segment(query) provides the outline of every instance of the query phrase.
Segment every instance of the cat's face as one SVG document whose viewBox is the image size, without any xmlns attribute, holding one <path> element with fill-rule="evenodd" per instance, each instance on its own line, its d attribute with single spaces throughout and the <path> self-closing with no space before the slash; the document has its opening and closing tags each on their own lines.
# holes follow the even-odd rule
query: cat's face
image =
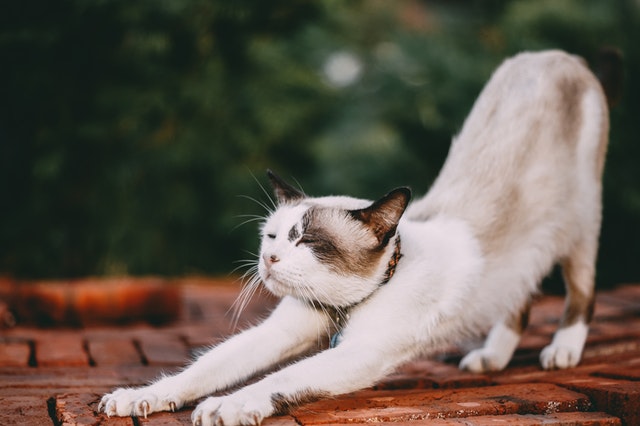
<svg viewBox="0 0 640 426">
<path fill-rule="evenodd" d="M 394 249 L 389 243 L 395 235 L 397 224 L 410 198 L 410 191 L 405 188 L 397 189 L 374 203 L 368 201 L 346 197 L 309 198 L 270 172 L 270 177 L 279 202 L 278 208 L 267 219 L 262 228 L 262 239 L 258 269 L 261 278 L 266 287 L 277 296 L 290 295 L 304 300 L 317 302 L 331 306 L 348 306 L 364 299 L 380 284 Z"/>
</svg>

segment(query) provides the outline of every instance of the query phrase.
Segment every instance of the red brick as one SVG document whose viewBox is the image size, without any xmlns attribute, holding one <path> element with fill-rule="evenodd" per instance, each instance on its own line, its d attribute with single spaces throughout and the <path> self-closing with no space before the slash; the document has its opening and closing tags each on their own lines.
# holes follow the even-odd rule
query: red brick
<svg viewBox="0 0 640 426">
<path fill-rule="evenodd" d="M 607 338 L 610 340 L 634 337 L 640 336 L 640 317 L 638 318 L 626 318 L 622 319 L 618 318 L 612 320 L 602 321 L 595 321 L 590 326 L 590 338 L 597 337 L 602 337 Z"/>
<path fill-rule="evenodd" d="M 222 340 L 220 336 L 225 335 L 226 331 L 221 329 L 218 324 L 200 323 L 192 323 L 190 324 L 185 324 L 172 327 L 185 341 L 189 348 L 200 348 L 209 347 L 220 342 Z"/>
<path fill-rule="evenodd" d="M 547 324 L 556 324 L 558 323 L 562 313 L 564 305 L 564 296 L 547 296 L 536 301 L 533 305 L 530 313 L 529 324 L 531 326 L 537 326 Z"/>
<path fill-rule="evenodd" d="M 55 414 L 58 424 L 69 426 L 89 426 L 100 425 L 101 421 L 94 411 L 89 405 L 93 403 L 96 404 L 100 397 L 98 394 L 82 393 L 84 394 L 65 394 L 56 396 L 55 405 Z M 133 422 L 131 418 L 114 418 L 113 423 L 109 422 L 110 425 L 117 426 L 132 426 Z"/>
<path fill-rule="evenodd" d="M 65 283 L 48 281 L 46 282 L 23 283 L 15 287 L 11 303 L 13 311 L 15 312 L 17 321 L 22 324 L 27 323 L 33 323 L 48 326 L 63 323 L 68 320 L 69 313 L 68 307 L 69 291 Z"/>
<path fill-rule="evenodd" d="M 178 339 L 172 336 L 163 336 L 151 335 L 149 336 L 143 336 L 139 338 L 139 344 L 143 355 L 148 365 L 152 366 L 163 365 L 184 365 L 190 360 L 189 351 L 185 343 Z"/>
<path fill-rule="evenodd" d="M 618 306 L 627 314 L 631 314 L 640 312 L 640 284 L 635 284 L 633 285 L 627 285 L 619 286 L 612 291 L 604 292 L 598 294 L 598 300 L 605 302 L 609 304 Z"/>
<path fill-rule="evenodd" d="M 49 336 L 43 336 L 35 342 L 36 361 L 38 366 L 89 366 L 89 360 L 85 350 L 83 341 L 81 336 L 77 334 L 73 334 L 56 332 L 51 332 Z"/>
<path fill-rule="evenodd" d="M 123 366 L 113 366 L 108 368 L 96 367 L 89 367 L 85 368 L 71 367 L 5 368 L 0 369 L 0 390 L 15 389 L 27 392 L 31 389 L 44 388 L 52 389 L 85 388 L 98 388 L 102 391 L 119 386 L 130 386 L 143 384 L 156 377 L 162 372 L 169 373 L 175 369 L 167 368 L 140 366 L 131 367 Z"/>
<path fill-rule="evenodd" d="M 325 400 L 302 406 L 291 414 L 303 424 L 319 424 L 353 422 L 406 421 L 410 420 L 512 414 L 548 414 L 565 411 L 583 411 L 590 408 L 590 402 L 586 396 L 554 385 L 546 384 L 531 384 L 526 386 L 513 385 L 493 386 L 479 388 L 448 390 L 401 391 L 369 391 L 359 392 L 333 400 Z"/>
<path fill-rule="evenodd" d="M 275 416 L 277 417 L 272 417 L 265 419 L 262 423 L 263 426 L 297 426 L 299 425 L 295 418 L 291 416 Z"/>
<path fill-rule="evenodd" d="M 528 331 L 524 333 L 518 346 L 518 350 L 534 350 L 538 351 L 550 343 L 551 339 L 551 333 L 542 335 L 538 334 L 532 333 L 534 332 Z"/>
<path fill-rule="evenodd" d="M 592 373 L 597 376 L 610 378 L 617 379 L 635 381 L 640 381 L 640 365 L 632 366 L 627 365 L 625 366 L 619 366 L 602 369 Z"/>
<path fill-rule="evenodd" d="M 391 375 L 380 382 L 374 388 L 380 390 L 385 389 L 389 390 L 396 389 L 422 389 L 437 388 L 442 389 L 489 385 L 491 382 L 491 378 L 485 375 L 469 373 L 462 371 L 455 365 L 429 360 L 417 360 L 401 367 L 396 374 Z"/>
<path fill-rule="evenodd" d="M 31 351 L 29 344 L 26 342 L 0 342 L 0 367 L 27 367 L 29 364 L 30 351 Z"/>
<path fill-rule="evenodd" d="M 101 366 L 124 365 L 141 365 L 142 361 L 141 357 L 134 343 L 131 339 L 110 339 L 106 340 L 93 340 L 88 342 L 89 353 L 96 366 Z"/>
<path fill-rule="evenodd" d="M 149 415 L 146 419 L 143 417 L 136 417 L 136 424 L 155 426 L 183 426 L 192 425 L 190 418 L 190 412 L 180 411 L 175 413 L 165 412 L 160 412 Z M 104 426 L 111 426 L 109 422 Z"/>
<path fill-rule="evenodd" d="M 544 415 L 530 414 L 521 415 L 517 414 L 497 416 L 482 416 L 462 418 L 440 419 L 433 419 L 429 420 L 429 425 L 445 425 L 484 426 L 507 425 L 512 426 L 576 426 L 617 426 L 621 425 L 621 420 L 605 413 L 579 412 L 573 412 L 571 413 L 559 413 Z M 381 426 L 415 426 L 419 422 L 383 422 L 377 424 Z"/>
<path fill-rule="evenodd" d="M 557 383 L 575 391 L 588 395 L 597 410 L 606 412 L 621 418 L 625 425 L 640 425 L 640 386 L 637 382 L 595 377 L 576 379 L 568 377 L 558 380 Z"/>
<path fill-rule="evenodd" d="M 52 421 L 48 412 L 47 401 L 47 397 L 37 396 L 5 396 L 0 398 L 0 425 L 7 426 L 20 425 L 18 426 L 31 425 L 51 425 Z"/>
<path fill-rule="evenodd" d="M 583 352 L 582 363 L 595 361 L 600 362 L 610 362 L 613 357 L 623 355 L 621 356 L 626 356 L 640 353 L 640 339 L 633 338 L 629 339 L 624 339 L 599 343 L 586 346 Z"/>
</svg>

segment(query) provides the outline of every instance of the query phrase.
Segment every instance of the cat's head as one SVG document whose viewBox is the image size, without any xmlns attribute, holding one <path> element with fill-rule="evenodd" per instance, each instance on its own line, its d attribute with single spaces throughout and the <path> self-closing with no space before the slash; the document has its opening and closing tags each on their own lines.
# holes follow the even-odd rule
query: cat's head
<svg viewBox="0 0 640 426">
<path fill-rule="evenodd" d="M 258 269 L 261 278 L 266 287 L 277 296 L 290 295 L 303 300 L 338 307 L 346 307 L 363 300 L 381 284 L 396 250 L 396 231 L 398 223 L 412 195 L 408 188 L 398 188 L 374 202 L 348 197 L 309 197 L 269 171 L 268 175 L 273 186 L 278 203 L 276 210 L 267 218 L 262 228 L 262 239 Z"/>
</svg>

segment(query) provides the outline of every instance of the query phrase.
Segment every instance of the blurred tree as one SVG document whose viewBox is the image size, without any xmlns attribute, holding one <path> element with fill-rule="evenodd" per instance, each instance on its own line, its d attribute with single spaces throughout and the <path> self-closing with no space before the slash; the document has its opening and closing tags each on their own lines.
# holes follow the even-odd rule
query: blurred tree
<svg viewBox="0 0 640 426">
<path fill-rule="evenodd" d="M 598 0 L 424 1 L 358 1 L 244 0 L 232 2 L 198 0 L 138 1 L 25 0 L 0 5 L 0 174 L 0 186 L 6 206 L 2 211 L 0 267 L 3 272 L 27 277 L 125 273 L 140 274 L 220 273 L 232 270 L 234 261 L 257 249 L 256 226 L 238 226 L 253 215 L 265 214 L 263 208 L 242 195 L 269 204 L 258 182 L 267 166 L 300 181 L 309 194 L 346 193 L 373 199 L 394 186 L 410 184 L 418 194 L 426 191 L 447 154 L 451 137 L 457 132 L 483 84 L 502 59 L 523 49 L 562 48 L 591 59 L 602 45 L 617 45 L 624 53 L 628 76 L 637 75 L 640 52 L 632 46 L 640 35 L 640 9 L 635 1 L 602 2 Z M 638 83 L 629 77 L 621 103 L 612 113 L 611 144 L 605 180 L 605 213 L 599 275 L 604 284 L 640 279 L 640 266 L 635 262 L 640 249 L 640 171 L 635 165 L 637 154 Z"/>
</svg>

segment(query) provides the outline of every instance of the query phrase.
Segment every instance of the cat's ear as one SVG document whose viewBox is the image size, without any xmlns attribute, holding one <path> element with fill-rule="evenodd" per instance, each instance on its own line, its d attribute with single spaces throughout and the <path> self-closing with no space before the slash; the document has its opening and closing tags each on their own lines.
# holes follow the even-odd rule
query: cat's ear
<svg viewBox="0 0 640 426">
<path fill-rule="evenodd" d="M 298 201 L 306 197 L 304 193 L 298 189 L 294 187 L 285 181 L 280 177 L 268 169 L 267 171 L 267 175 L 270 181 L 277 199 L 280 204 L 288 203 Z"/>
<path fill-rule="evenodd" d="M 383 197 L 376 201 L 368 207 L 362 209 L 350 211 L 351 216 L 362 222 L 371 229 L 378 240 L 379 244 L 383 246 L 387 244 L 388 240 L 394 235 L 399 221 L 403 214 L 411 198 L 411 190 L 406 187 L 402 187 L 393 190 Z"/>
</svg>

